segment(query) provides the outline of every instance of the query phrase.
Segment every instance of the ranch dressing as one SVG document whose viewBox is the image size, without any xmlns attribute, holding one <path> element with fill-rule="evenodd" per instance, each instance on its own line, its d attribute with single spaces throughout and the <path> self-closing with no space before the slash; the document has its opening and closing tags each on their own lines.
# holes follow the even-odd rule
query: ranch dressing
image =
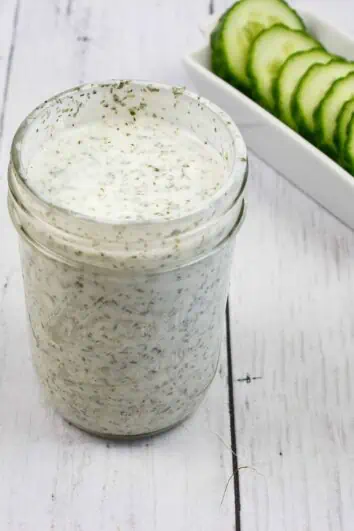
<svg viewBox="0 0 354 531">
<path fill-rule="evenodd" d="M 116 437 L 135 437 L 159 432 L 179 423 L 193 412 L 204 396 L 216 372 L 223 331 L 223 323 L 234 239 L 242 216 L 242 185 L 245 181 L 246 155 L 244 144 L 236 128 L 222 112 L 193 96 L 165 87 L 127 83 L 104 86 L 90 85 L 49 102 L 29 121 L 27 135 L 15 137 L 14 146 L 22 155 L 22 175 L 20 180 L 15 151 L 9 171 L 9 207 L 11 216 L 21 236 L 20 245 L 34 366 L 46 395 L 63 417 L 77 426 L 95 434 Z M 118 112 L 107 109 L 107 91 L 115 104 L 133 93 L 136 112 L 125 106 Z"/>
<path fill-rule="evenodd" d="M 30 164 L 27 175 L 28 185 L 42 198 L 50 203 L 83 215 L 110 221 L 136 221 L 167 220 L 180 217 L 196 210 L 219 190 L 225 177 L 225 162 L 217 151 L 210 146 L 202 143 L 195 135 L 166 121 L 162 123 L 153 118 L 144 117 L 132 123 L 106 123 L 101 121 L 62 131 L 45 143 Z"/>
</svg>

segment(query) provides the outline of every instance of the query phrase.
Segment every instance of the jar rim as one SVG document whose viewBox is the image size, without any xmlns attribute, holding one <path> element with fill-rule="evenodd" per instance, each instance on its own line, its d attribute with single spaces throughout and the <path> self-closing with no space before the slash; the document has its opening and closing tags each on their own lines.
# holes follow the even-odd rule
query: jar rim
<svg viewBox="0 0 354 531">
<path fill-rule="evenodd" d="M 134 271 L 135 278 L 137 275 L 146 277 L 150 276 L 167 274 L 173 271 L 179 271 L 200 262 L 206 258 L 214 255 L 226 246 L 230 239 L 237 235 L 245 221 L 248 210 L 248 204 L 245 198 L 242 198 L 241 207 L 236 221 L 228 233 L 218 244 L 207 251 L 182 263 L 172 265 L 156 273 L 153 269 L 148 269 L 144 271 Z M 41 243 L 34 240 L 28 233 L 24 231 L 22 225 L 19 229 L 19 232 L 27 244 L 40 250 L 53 259 L 58 260 L 58 258 L 66 264 L 72 266 L 74 261 L 63 256 L 54 251 L 49 249 Z M 119 274 L 122 276 L 129 276 L 131 272 L 97 266 L 102 271 L 103 269 L 115 275 Z M 76 262 L 76 265 L 83 265 L 80 262 Z"/>
<path fill-rule="evenodd" d="M 94 82 L 78 85 L 56 94 L 46 100 L 29 113 L 21 123 L 16 131 L 11 145 L 10 156 L 11 164 L 20 184 L 24 189 L 26 193 L 42 207 L 49 207 L 60 216 L 68 216 L 83 222 L 115 227 L 122 226 L 128 227 L 155 226 L 165 226 L 173 221 L 187 221 L 197 215 L 202 214 L 206 207 L 210 206 L 210 199 L 215 202 L 222 198 L 233 183 L 232 177 L 236 172 L 236 165 L 243 161 L 241 178 L 234 198 L 239 198 L 245 185 L 247 178 L 248 159 L 246 145 L 238 128 L 229 115 L 218 106 L 184 87 L 149 81 L 132 79 L 126 80 L 112 79 L 102 82 Z M 110 86 L 119 83 L 130 83 L 140 86 L 147 86 L 166 91 L 180 91 L 179 94 L 201 104 L 221 121 L 232 139 L 237 138 L 242 151 L 238 153 L 234 150 L 231 167 L 227 172 L 227 177 L 223 186 L 211 197 L 201 204 L 199 208 L 183 216 L 169 219 L 127 220 L 114 220 L 95 218 L 49 202 L 32 190 L 25 178 L 25 170 L 22 163 L 21 154 L 21 143 L 30 124 L 57 101 L 61 98 L 76 92 L 87 91 Z M 12 183 L 9 181 L 10 189 Z"/>
</svg>

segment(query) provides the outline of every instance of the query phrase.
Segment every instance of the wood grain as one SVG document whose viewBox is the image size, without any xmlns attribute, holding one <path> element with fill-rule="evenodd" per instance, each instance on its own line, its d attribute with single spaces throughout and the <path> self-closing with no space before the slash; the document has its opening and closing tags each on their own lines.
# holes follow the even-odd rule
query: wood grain
<svg viewBox="0 0 354 531">
<path fill-rule="evenodd" d="M 352 480 L 354 471 L 353 450 L 354 437 L 352 384 L 354 377 L 354 368 L 351 355 L 354 325 L 352 298 L 354 287 L 352 268 L 354 238 L 352 233 L 253 157 L 251 168 L 252 177 L 249 198 L 249 217 L 239 239 L 231 291 L 231 319 L 238 457 L 240 471 L 241 529 L 263 531 L 333 530 L 350 531 L 354 516 L 354 494 Z"/>
<path fill-rule="evenodd" d="M 220 368 L 210 393 L 197 414 L 180 428 L 155 439 L 129 444 L 114 444 L 92 438 L 67 425 L 42 401 L 31 365 L 26 334 L 24 304 L 15 233 L 6 214 L 6 180 L 2 179 L 0 193 L 0 221 L 2 229 L 0 268 L 0 529 L 8 531 L 132 531 L 197 531 L 232 530 L 235 526 L 233 482 L 224 491 L 232 472 L 226 359 L 224 348 Z M 6 104 L 3 108 L 4 124 L 1 169 L 5 177 L 11 137 L 18 124 L 32 108 L 53 93 L 83 81 L 119 77 L 146 78 L 185 84 L 186 80 L 180 59 L 186 49 L 199 44 L 197 23 L 208 14 L 208 1 L 151 2 L 106 0 L 102 2 L 74 0 L 69 1 L 21 0 L 16 33 L 12 30 L 16 4 L 10 1 L 0 4 L 0 41 L 4 57 L 0 65 L 0 91 L 8 83 Z M 12 49 L 11 69 L 7 67 Z"/>
</svg>

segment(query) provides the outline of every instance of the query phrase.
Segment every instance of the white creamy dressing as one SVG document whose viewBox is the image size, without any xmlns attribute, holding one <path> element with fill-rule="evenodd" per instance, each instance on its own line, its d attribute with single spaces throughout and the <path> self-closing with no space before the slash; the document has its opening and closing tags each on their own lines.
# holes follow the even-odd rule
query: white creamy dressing
<svg viewBox="0 0 354 531">
<path fill-rule="evenodd" d="M 171 89 L 170 100 L 163 100 L 158 88 L 122 82 L 85 91 L 75 91 L 58 102 L 55 130 L 51 129 L 50 112 L 42 122 L 41 113 L 32 128 L 36 149 L 29 161 L 25 178 L 30 189 L 48 203 L 68 210 L 65 228 L 57 231 L 58 216 L 48 207 L 41 216 L 31 208 L 32 195 L 23 201 L 10 197 L 10 211 L 21 235 L 21 253 L 34 363 L 44 391 L 64 418 L 90 432 L 117 437 L 129 437 L 161 431 L 180 422 L 193 412 L 201 401 L 215 374 L 223 332 L 223 323 L 237 214 L 230 208 L 246 172 L 246 151 L 241 137 L 233 130 L 231 141 L 223 117 L 221 127 L 213 112 L 197 98 L 183 96 L 183 91 Z M 112 243 L 114 250 L 119 244 L 126 252 L 110 262 L 103 234 L 107 227 L 99 221 L 120 222 Z M 80 109 L 85 112 L 82 95 L 87 97 L 87 106 L 105 114 L 83 125 L 77 116 Z M 74 241 L 71 255 L 70 226 L 78 221 L 70 211 L 97 221 L 79 220 L 85 228 Z M 184 232 L 173 230 L 169 239 L 160 233 L 161 225 L 178 226 L 185 219 L 188 227 Z M 154 265 L 145 276 L 145 247 L 154 258 Z M 212 213 L 213 229 L 204 218 L 202 204 Z M 224 186 L 230 175 L 233 152 L 237 153 L 230 186 Z M 173 220 L 165 224 L 156 223 L 156 237 L 148 222 Z M 138 238 L 131 234 L 134 221 L 147 222 L 137 226 Z M 79 245 L 86 240 L 98 243 L 98 247 Z M 49 131 L 54 135 L 45 141 L 40 135 Z M 117 101 L 121 103 L 123 116 L 117 116 Z M 215 194 L 220 202 L 217 211 L 212 202 Z M 109 100 L 113 104 L 111 116 L 107 114 Z M 183 217 L 194 212 L 191 222 Z M 228 214 L 222 214 L 229 201 Z"/>
<path fill-rule="evenodd" d="M 47 141 L 35 155 L 28 169 L 27 182 L 34 192 L 48 202 L 86 216 L 112 221 L 175 219 L 196 210 L 222 187 L 225 177 L 225 162 L 215 149 L 205 144 L 190 132 L 166 121 L 162 122 L 145 116 L 132 123 L 107 123 L 103 121 L 90 123 L 71 129 L 65 129 Z"/>
</svg>

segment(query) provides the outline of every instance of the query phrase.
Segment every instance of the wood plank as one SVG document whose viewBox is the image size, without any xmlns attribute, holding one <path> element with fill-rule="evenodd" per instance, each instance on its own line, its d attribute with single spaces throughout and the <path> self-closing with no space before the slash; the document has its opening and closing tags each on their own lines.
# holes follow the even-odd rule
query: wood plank
<svg viewBox="0 0 354 531">
<path fill-rule="evenodd" d="M 14 46 L 17 34 L 19 4 L 17 0 L 3 0 L 0 4 L 0 155 L 2 152 L 3 143 L 5 135 L 4 130 L 5 113 L 9 90 L 10 75 L 13 58 Z M 3 252 L 6 245 L 2 245 L 6 240 L 6 236 L 10 234 L 6 203 L 6 166 L 2 163 L 3 157 L 0 157 L 0 201 L 2 202 L 0 206 L 0 224 L 2 235 L 2 244 L 0 244 L 1 259 L 0 260 L 0 387 L 6 358 L 6 351 L 7 332 L 5 329 L 5 322 L 6 320 L 2 303 L 5 299 L 9 279 L 14 269 L 10 263 L 3 259 Z M 1 428 L 1 418 L 0 420 L 0 430 Z"/>
<path fill-rule="evenodd" d="M 6 227 L 0 246 L 4 265 L 0 272 L 0 323 L 0 529 L 33 531 L 55 529 L 59 531 L 151 531 L 198 531 L 233 530 L 235 525 L 233 483 L 224 491 L 232 472 L 228 402 L 227 371 L 224 348 L 219 373 L 204 404 L 193 418 L 178 429 L 154 439 L 131 444 L 105 443 L 68 426 L 42 402 L 31 364 L 26 335 L 24 305 L 15 234 L 6 215 L 5 180 L 0 185 L 0 223 Z M 186 82 L 180 59 L 186 49 L 198 44 L 197 22 L 205 16 L 208 6 L 206 0 L 193 1 L 143 2 L 139 0 L 92 2 L 77 0 L 53 1 L 39 0 L 35 3 L 23 0 L 19 15 L 17 39 L 15 44 L 5 117 L 2 168 L 4 174 L 12 134 L 20 121 L 35 105 L 55 92 L 83 81 L 115 77 L 140 77 L 180 83 Z"/>
<path fill-rule="evenodd" d="M 236 430 L 240 487 L 242 530 L 249 531 L 350 530 L 354 517 L 353 460 L 354 432 L 353 414 L 354 402 L 353 395 L 354 367 L 352 352 L 354 317 L 352 310 L 354 243 L 354 234 L 252 156 L 248 219 L 239 237 L 231 293 L 231 318 Z"/>
</svg>

